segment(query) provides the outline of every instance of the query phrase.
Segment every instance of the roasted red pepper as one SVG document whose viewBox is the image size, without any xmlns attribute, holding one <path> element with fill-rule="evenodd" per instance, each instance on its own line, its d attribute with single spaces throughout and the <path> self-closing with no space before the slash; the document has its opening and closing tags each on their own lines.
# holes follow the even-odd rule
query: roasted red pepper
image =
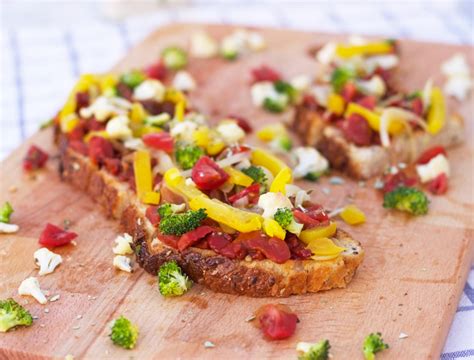
<svg viewBox="0 0 474 360">
<path fill-rule="evenodd" d="M 343 131 L 346 138 L 348 140 L 359 146 L 366 146 L 370 145 L 372 140 L 373 132 L 365 118 L 358 114 L 351 114 L 343 123 Z"/>
<path fill-rule="evenodd" d="M 94 164 L 103 164 L 106 158 L 113 158 L 114 152 L 112 144 L 107 140 L 101 137 L 95 136 L 89 141 L 89 156 L 91 160 Z"/>
<path fill-rule="evenodd" d="M 411 187 L 415 186 L 417 182 L 416 178 L 412 177 L 408 177 L 404 172 L 400 171 L 394 174 L 386 174 L 383 180 L 384 183 L 383 192 L 387 193 L 392 191 L 401 186 Z"/>
<path fill-rule="evenodd" d="M 329 218 L 327 214 L 324 210 L 322 206 L 315 204 L 308 207 L 304 212 L 298 209 L 293 209 L 293 214 L 297 222 L 304 224 L 306 229 L 311 228 L 317 226 L 325 226 L 329 225 Z"/>
<path fill-rule="evenodd" d="M 199 189 L 206 190 L 212 190 L 218 188 L 226 182 L 229 177 L 229 175 L 221 168 L 210 158 L 206 156 L 202 156 L 196 163 L 193 167 L 191 176 L 193 181 Z"/>
<path fill-rule="evenodd" d="M 293 335 L 296 329 L 296 325 L 299 320 L 296 314 L 292 312 L 290 308 L 285 305 L 279 304 L 267 304 L 258 309 L 256 313 L 257 326 L 261 329 L 264 335 L 271 340 L 280 340 L 285 339 Z"/>
<path fill-rule="evenodd" d="M 265 257 L 277 263 L 283 263 L 290 259 L 291 255 L 288 246 L 285 241 L 277 238 L 271 238 L 267 236 L 260 231 L 253 231 L 248 233 L 240 233 L 235 241 L 238 242 L 242 242 L 248 250 L 253 250 L 261 252 Z"/>
<path fill-rule="evenodd" d="M 237 193 L 229 197 L 228 200 L 230 203 L 234 203 L 238 200 L 243 198 L 246 196 L 248 197 L 248 201 L 250 204 L 254 204 L 258 202 L 260 191 L 260 183 L 256 183 L 251 185 Z"/>
<path fill-rule="evenodd" d="M 236 121 L 238 126 L 244 130 L 244 132 L 248 134 L 252 132 L 253 130 L 249 122 L 244 118 L 240 116 L 232 115 L 230 115 L 227 117 Z"/>
<path fill-rule="evenodd" d="M 155 149 L 164 151 L 168 153 L 172 153 L 174 148 L 174 140 L 172 136 L 167 132 L 163 132 L 147 134 L 143 136 L 143 142 L 148 146 Z"/>
<path fill-rule="evenodd" d="M 209 234 L 216 231 L 217 229 L 210 226 L 204 225 L 198 227 L 195 229 L 186 233 L 181 236 L 178 242 L 178 250 L 182 251 L 196 243 L 205 237 Z"/>
<path fill-rule="evenodd" d="M 157 63 L 152 64 L 146 68 L 145 69 L 145 74 L 150 78 L 158 80 L 164 80 L 167 74 L 167 70 L 163 63 L 161 61 L 155 62 Z"/>
<path fill-rule="evenodd" d="M 44 229 L 41 234 L 39 239 L 39 243 L 47 247 L 56 247 L 65 245 L 70 243 L 74 239 L 78 236 L 76 233 L 64 230 L 52 224 L 48 223 Z"/>
<path fill-rule="evenodd" d="M 350 82 L 347 82 L 344 86 L 341 92 L 342 97 L 343 97 L 346 102 L 347 103 L 352 101 L 356 98 L 357 94 L 358 93 L 357 88 L 354 83 Z"/>
<path fill-rule="evenodd" d="M 154 205 L 147 207 L 145 215 L 150 222 L 151 222 L 153 226 L 157 226 L 158 225 L 160 221 L 160 217 L 157 211 L 158 207 L 159 206 L 152 206 Z"/>
<path fill-rule="evenodd" d="M 417 161 L 417 164 L 421 165 L 422 164 L 426 164 L 432 159 L 437 156 L 437 155 L 442 154 L 446 156 L 446 151 L 444 147 L 439 145 L 440 146 L 434 146 L 428 149 L 421 154 Z"/>
<path fill-rule="evenodd" d="M 372 110 L 374 109 L 376 105 L 376 101 L 377 101 L 375 96 L 365 96 L 355 102 L 359 103 L 358 104 L 370 110 Z"/>
<path fill-rule="evenodd" d="M 435 195 L 441 195 L 447 192 L 448 188 L 448 178 L 445 173 L 439 174 L 436 178 L 429 182 L 428 186 L 428 190 Z"/>
<path fill-rule="evenodd" d="M 259 67 L 255 68 L 250 72 L 252 72 L 253 82 L 258 82 L 267 81 L 274 82 L 278 81 L 282 79 L 282 77 L 279 72 L 270 67 L 266 65 L 262 65 Z"/>
<path fill-rule="evenodd" d="M 23 161 L 23 169 L 27 171 L 37 170 L 38 169 L 43 168 L 45 164 L 48 159 L 49 155 L 37 146 L 35 145 L 31 145 Z"/>
</svg>

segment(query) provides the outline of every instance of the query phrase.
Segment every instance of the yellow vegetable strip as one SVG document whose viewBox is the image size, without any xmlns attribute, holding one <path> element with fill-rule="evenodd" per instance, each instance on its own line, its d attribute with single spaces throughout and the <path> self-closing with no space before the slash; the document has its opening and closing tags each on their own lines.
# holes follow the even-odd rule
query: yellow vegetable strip
<svg viewBox="0 0 474 360">
<path fill-rule="evenodd" d="M 164 181 L 166 185 L 170 190 L 179 194 L 183 196 L 189 200 L 195 197 L 206 196 L 205 194 L 195 187 L 190 185 L 187 185 L 184 178 L 180 172 L 177 168 L 171 168 L 165 172 L 164 177 Z"/>
<path fill-rule="evenodd" d="M 265 217 L 263 224 L 263 229 L 266 234 L 270 237 L 276 237 L 282 240 L 284 240 L 286 235 L 286 231 L 280 226 L 278 222 L 272 219 L 266 218 Z"/>
<path fill-rule="evenodd" d="M 184 119 L 185 106 L 185 102 L 183 101 L 179 101 L 177 104 L 176 102 L 174 116 L 178 121 L 183 121 Z"/>
<path fill-rule="evenodd" d="M 345 113 L 346 118 L 353 114 L 358 114 L 365 118 L 372 129 L 376 131 L 380 131 L 381 120 L 380 115 L 375 112 L 368 109 L 358 104 L 350 102 L 352 103 L 349 103 Z M 388 126 L 388 132 L 391 134 L 398 134 L 402 132 L 404 128 L 404 122 L 398 121 L 395 119 L 393 119 Z"/>
<path fill-rule="evenodd" d="M 275 177 L 270 187 L 270 192 L 280 192 L 286 195 L 286 191 L 285 187 L 286 185 L 291 183 L 292 181 L 292 172 L 290 168 L 286 167 L 282 169 L 281 169 L 277 175 Z"/>
<path fill-rule="evenodd" d="M 445 100 L 442 92 L 440 88 L 434 87 L 431 93 L 431 104 L 428 112 L 427 119 L 427 129 L 430 134 L 437 134 L 443 127 L 445 123 L 446 115 L 446 109 Z"/>
<path fill-rule="evenodd" d="M 145 150 L 139 150 L 134 153 L 134 162 L 133 164 L 134 168 L 135 182 L 136 186 L 137 194 L 140 199 L 147 193 L 152 191 L 152 184 L 153 180 L 151 168 L 151 161 L 149 152 Z"/>
<path fill-rule="evenodd" d="M 253 183 L 253 179 L 248 176 L 242 172 L 229 166 L 229 167 L 224 168 L 224 171 L 229 175 L 229 179 L 232 184 L 248 187 L 249 186 Z"/>
<path fill-rule="evenodd" d="M 307 248 L 311 250 L 315 256 L 329 256 L 338 255 L 345 250 L 345 248 L 337 246 L 332 240 L 326 237 L 315 239 L 308 244 Z"/>
<path fill-rule="evenodd" d="M 328 98 L 328 102 L 327 107 L 331 112 L 337 114 L 337 115 L 341 115 L 344 111 L 345 102 L 343 97 L 340 95 L 335 93 L 331 93 Z"/>
<path fill-rule="evenodd" d="M 359 55 L 365 56 L 370 55 L 385 54 L 393 52 L 393 46 L 390 42 L 386 41 L 382 41 L 380 42 L 374 42 L 361 45 L 345 45 L 339 44 L 336 49 L 336 55 L 342 58 L 348 58 Z"/>
<path fill-rule="evenodd" d="M 365 214 L 358 208 L 354 205 L 348 205 L 341 211 L 340 216 L 347 224 L 354 225 L 361 224 L 365 222 L 366 220 Z"/>
<path fill-rule="evenodd" d="M 316 239 L 328 237 L 330 237 L 334 235 L 337 229 L 337 227 L 336 223 L 332 222 L 327 226 L 323 227 L 315 227 L 310 229 L 304 230 L 301 232 L 299 237 L 304 243 L 308 244 L 312 241 Z"/>
<path fill-rule="evenodd" d="M 283 169 L 289 167 L 285 163 L 278 158 L 268 152 L 261 149 L 256 149 L 252 151 L 251 158 L 251 163 L 258 166 L 262 166 L 266 168 L 275 176 Z"/>
<path fill-rule="evenodd" d="M 153 205 L 158 205 L 160 201 L 160 193 L 159 193 L 151 191 L 150 192 L 146 192 L 142 195 L 141 200 L 143 203 Z"/>
</svg>

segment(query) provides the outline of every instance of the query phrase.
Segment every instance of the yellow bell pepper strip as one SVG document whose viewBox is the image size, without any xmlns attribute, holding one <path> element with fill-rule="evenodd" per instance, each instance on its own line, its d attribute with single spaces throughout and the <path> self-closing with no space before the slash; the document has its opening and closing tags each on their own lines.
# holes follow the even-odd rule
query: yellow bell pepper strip
<svg viewBox="0 0 474 360">
<path fill-rule="evenodd" d="M 196 130 L 192 134 L 194 142 L 196 145 L 201 147 L 206 148 L 210 142 L 211 139 L 210 134 L 210 129 L 206 126 L 201 126 Z"/>
<path fill-rule="evenodd" d="M 252 151 L 250 160 L 252 164 L 258 166 L 262 166 L 266 168 L 275 176 L 283 169 L 289 167 L 285 163 L 278 158 L 266 151 L 258 148 Z"/>
<path fill-rule="evenodd" d="M 175 192 L 183 196 L 189 200 L 196 197 L 203 196 L 207 196 L 195 187 L 190 185 L 187 185 L 184 178 L 180 172 L 177 168 L 171 168 L 165 172 L 164 177 L 164 181 L 167 186 L 170 190 Z"/>
<path fill-rule="evenodd" d="M 385 54 L 393 52 L 393 45 L 388 41 L 380 41 L 378 42 L 373 42 L 361 45 L 345 45 L 341 44 L 337 45 L 336 50 L 336 55 L 341 58 L 348 58 L 359 55 L 364 56 L 381 54 Z"/>
<path fill-rule="evenodd" d="M 132 123 L 138 124 L 142 124 L 144 121 L 147 115 L 145 110 L 142 104 L 136 102 L 132 104 L 132 105 L 130 113 L 130 119 Z"/>
<path fill-rule="evenodd" d="M 220 140 L 214 140 L 216 141 L 212 141 L 207 145 L 206 150 L 207 153 L 212 156 L 215 155 L 219 154 L 225 147 L 226 146 L 224 142 Z"/>
<path fill-rule="evenodd" d="M 268 142 L 274 140 L 276 137 L 286 135 L 286 130 L 283 125 L 282 125 L 278 123 L 276 124 L 272 124 L 264 127 L 257 131 L 256 136 L 257 134 L 258 140 L 259 139 L 264 142 Z"/>
<path fill-rule="evenodd" d="M 138 198 L 142 200 L 143 196 L 148 192 L 152 192 L 153 180 L 151 166 L 151 158 L 149 152 L 145 150 L 139 150 L 134 153 L 134 160 L 133 164 L 135 179 L 135 181 Z"/>
<path fill-rule="evenodd" d="M 286 231 L 279 225 L 279 223 L 272 219 L 266 218 L 265 218 L 263 222 L 263 229 L 266 234 L 270 237 L 275 237 L 284 240 L 286 235 Z"/>
<path fill-rule="evenodd" d="M 104 130 L 99 130 L 101 131 L 92 131 L 87 134 L 84 138 L 84 140 L 87 144 L 88 143 L 92 137 L 99 136 L 97 137 L 102 137 L 106 139 L 110 138 L 109 137 L 108 133 Z"/>
<path fill-rule="evenodd" d="M 328 110 L 335 114 L 340 115 L 344 112 L 345 103 L 344 98 L 340 95 L 335 93 L 331 93 L 328 98 L 327 107 Z"/>
<path fill-rule="evenodd" d="M 153 205 L 158 205 L 160 202 L 160 193 L 152 191 L 148 192 L 146 192 L 142 195 L 141 200 L 143 203 Z"/>
<path fill-rule="evenodd" d="M 140 126 L 134 129 L 133 132 L 134 137 L 141 137 L 147 134 L 154 133 L 159 133 L 163 131 L 161 128 L 147 125 L 142 125 L 144 126 Z"/>
<path fill-rule="evenodd" d="M 69 133 L 76 127 L 79 122 L 79 118 L 73 113 L 70 114 L 65 116 L 59 119 L 61 131 L 64 133 Z"/>
<path fill-rule="evenodd" d="M 262 218 L 260 215 L 235 208 L 216 199 L 211 199 L 204 196 L 199 196 L 189 200 L 189 205 L 192 210 L 196 210 L 202 208 L 206 210 L 208 217 L 218 222 L 226 225 L 240 232 L 245 233 L 261 229 L 262 223 Z"/>
<path fill-rule="evenodd" d="M 175 89 L 169 88 L 168 88 L 165 90 L 164 101 L 168 101 L 173 103 L 176 104 L 182 101 L 186 106 L 186 96 L 182 92 Z"/>
<path fill-rule="evenodd" d="M 307 248 L 312 251 L 313 255 L 326 257 L 327 256 L 337 256 L 346 249 L 345 248 L 338 246 L 330 239 L 326 237 L 315 239 L 308 244 Z"/>
<path fill-rule="evenodd" d="M 428 112 L 427 119 L 427 131 L 431 134 L 437 134 L 443 127 L 445 123 L 446 117 L 446 109 L 445 100 L 442 92 L 440 88 L 434 87 L 431 93 L 431 104 Z"/>
<path fill-rule="evenodd" d="M 184 101 L 180 101 L 176 103 L 174 112 L 174 116 L 177 121 L 182 121 L 184 120 L 185 106 L 186 106 Z"/>
<path fill-rule="evenodd" d="M 105 74 L 99 78 L 99 86 L 102 93 L 102 94 L 109 95 L 113 96 L 117 94 L 115 88 L 118 82 L 118 78 L 117 75 L 113 74 Z"/>
<path fill-rule="evenodd" d="M 340 216 L 347 224 L 352 225 L 356 225 L 364 223 L 366 220 L 365 214 L 358 208 L 354 205 L 348 205 L 341 211 Z"/>
<path fill-rule="evenodd" d="M 310 229 L 304 230 L 301 232 L 299 237 L 304 243 L 309 244 L 314 240 L 316 239 L 333 236 L 337 230 L 337 226 L 335 222 L 331 222 L 328 226 L 322 227 L 315 227 Z"/>
<path fill-rule="evenodd" d="M 229 181 L 233 184 L 242 186 L 247 187 L 251 185 L 253 183 L 253 179 L 242 172 L 229 166 L 229 167 L 224 168 L 224 170 L 229 176 Z"/>
<path fill-rule="evenodd" d="M 352 114 L 356 114 L 360 115 L 366 119 L 370 127 L 374 130 L 378 132 L 380 131 L 380 124 L 381 122 L 380 115 L 375 112 L 368 109 L 356 103 L 351 103 L 348 104 L 345 114 L 346 119 Z M 394 135 L 399 134 L 403 131 L 405 127 L 404 122 L 396 121 L 396 119 L 392 119 L 392 120 L 388 126 L 388 133 Z"/>
<path fill-rule="evenodd" d="M 281 169 L 277 175 L 275 177 L 270 187 L 270 192 L 280 192 L 286 195 L 286 190 L 285 188 L 287 184 L 291 184 L 292 180 L 292 172 L 290 168 L 286 167 L 282 169 Z"/>
<path fill-rule="evenodd" d="M 82 74 L 69 95 L 67 100 L 65 104 L 59 114 L 60 119 L 67 116 L 67 115 L 75 113 L 77 104 L 76 103 L 76 93 L 88 91 L 92 86 L 96 85 L 98 81 L 98 76 L 91 74 Z"/>
</svg>

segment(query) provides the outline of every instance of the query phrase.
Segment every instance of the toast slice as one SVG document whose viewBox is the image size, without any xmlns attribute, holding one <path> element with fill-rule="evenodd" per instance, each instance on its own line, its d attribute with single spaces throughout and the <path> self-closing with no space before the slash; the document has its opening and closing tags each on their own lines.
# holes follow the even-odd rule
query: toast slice
<svg viewBox="0 0 474 360">
<path fill-rule="evenodd" d="M 340 256 L 332 260 L 323 261 L 307 260 L 289 260 L 282 264 L 278 264 L 267 259 L 258 261 L 232 260 L 209 250 L 192 247 L 180 252 L 158 240 L 155 228 L 145 215 L 146 207 L 138 199 L 127 183 L 122 182 L 106 171 L 97 167 L 86 157 L 69 147 L 67 138 L 56 128 L 56 138 L 60 151 L 60 164 L 59 171 L 63 180 L 68 182 L 86 193 L 102 207 L 106 215 L 119 220 L 123 231 L 129 233 L 134 239 L 133 247 L 135 251 L 138 264 L 151 274 L 156 275 L 162 263 L 174 259 L 194 281 L 215 291 L 257 297 L 286 297 L 292 295 L 318 292 L 319 291 L 346 287 L 353 277 L 364 256 L 364 252 L 359 242 L 353 239 L 344 231 L 338 229 L 333 241 L 338 245 L 347 248 Z"/>
</svg>

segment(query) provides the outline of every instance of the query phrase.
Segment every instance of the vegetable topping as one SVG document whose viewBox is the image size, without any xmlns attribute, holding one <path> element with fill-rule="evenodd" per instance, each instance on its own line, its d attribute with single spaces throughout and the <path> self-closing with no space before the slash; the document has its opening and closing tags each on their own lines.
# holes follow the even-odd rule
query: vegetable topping
<svg viewBox="0 0 474 360">
<path fill-rule="evenodd" d="M 262 331 L 265 337 L 272 340 L 280 340 L 285 339 L 293 335 L 296 330 L 296 325 L 299 320 L 295 313 L 294 314 L 288 306 L 280 304 L 269 304 L 263 306 L 257 310 L 256 315 L 257 325 Z"/>
<path fill-rule="evenodd" d="M 33 321 L 32 317 L 28 310 L 27 310 L 19 304 L 14 300 L 14 299 L 10 298 L 5 300 L 0 300 L 0 332 L 6 332 L 12 328 L 19 326 L 31 326 Z"/>
<path fill-rule="evenodd" d="M 115 320 L 111 328 L 110 338 L 114 344 L 121 347 L 125 349 L 132 349 L 135 347 L 139 334 L 138 327 L 130 322 L 131 321 L 123 316 L 121 316 Z"/>
<path fill-rule="evenodd" d="M 62 246 L 68 244 L 78 236 L 76 233 L 64 230 L 52 224 L 47 223 L 39 238 L 39 243 L 47 247 L 55 247 Z"/>
</svg>

